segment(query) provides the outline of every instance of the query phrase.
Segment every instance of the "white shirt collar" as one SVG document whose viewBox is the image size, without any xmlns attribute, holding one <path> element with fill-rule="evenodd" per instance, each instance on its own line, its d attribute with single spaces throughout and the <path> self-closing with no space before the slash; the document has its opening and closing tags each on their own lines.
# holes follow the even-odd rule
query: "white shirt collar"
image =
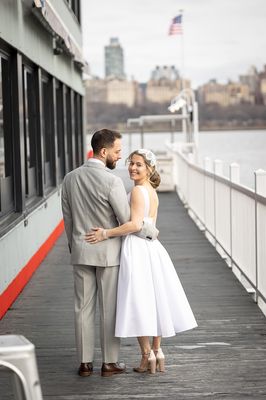
<svg viewBox="0 0 266 400">
<path fill-rule="evenodd" d="M 103 164 L 105 168 L 105 165 L 104 162 L 98 159 L 94 158 L 89 158 L 88 161 L 90 161 L 98 163 Z"/>
</svg>

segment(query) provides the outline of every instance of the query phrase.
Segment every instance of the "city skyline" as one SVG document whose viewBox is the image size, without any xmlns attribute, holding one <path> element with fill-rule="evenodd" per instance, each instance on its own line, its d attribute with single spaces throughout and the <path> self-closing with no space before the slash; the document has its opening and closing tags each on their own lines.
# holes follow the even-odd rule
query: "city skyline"
<svg viewBox="0 0 266 400">
<path fill-rule="evenodd" d="M 124 51 L 125 67 L 125 73 L 129 79 L 133 77 L 141 83 L 149 80 L 151 72 L 156 65 L 174 65 L 182 74 L 181 45 L 180 41 L 184 40 L 184 76 L 191 80 L 194 88 L 212 79 L 216 79 L 222 83 L 228 80 L 237 80 L 239 75 L 246 74 L 251 65 L 255 65 L 257 69 L 261 70 L 266 62 L 264 53 L 266 46 L 266 3 L 262 0 L 244 0 L 240 2 L 233 2 L 226 0 L 222 3 L 217 0 L 185 0 L 178 2 L 174 0 L 165 0 L 163 6 L 160 1 L 155 1 L 150 5 L 136 0 L 133 5 L 129 0 L 114 0 L 111 4 L 106 0 L 92 5 L 83 0 L 83 32 L 84 54 L 89 63 L 92 74 L 102 78 L 104 74 L 104 48 L 108 43 L 111 37 L 118 37 Z M 183 7 L 184 11 L 183 26 L 184 34 L 181 40 L 181 35 L 168 36 L 168 31 L 171 20 Z"/>
</svg>

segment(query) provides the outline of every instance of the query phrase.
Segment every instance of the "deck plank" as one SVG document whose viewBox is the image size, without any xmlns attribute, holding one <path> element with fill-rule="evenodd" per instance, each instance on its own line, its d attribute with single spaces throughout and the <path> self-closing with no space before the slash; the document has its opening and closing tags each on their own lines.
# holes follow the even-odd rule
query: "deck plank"
<svg viewBox="0 0 266 400">
<path fill-rule="evenodd" d="M 126 339 L 122 341 L 120 359 L 127 363 L 128 373 L 109 378 L 101 378 L 99 373 L 101 364 L 100 351 L 98 341 L 95 356 L 95 373 L 90 378 L 80 378 L 76 372 L 78 366 L 75 353 L 73 314 L 73 279 L 66 242 L 65 235 L 62 235 L 34 275 L 32 279 L 0 323 L 0 334 L 22 334 L 35 344 L 43 395 L 45 400 L 168 399 L 228 399 L 232 400 L 245 399 L 266 399 L 266 320 L 260 310 L 207 240 L 192 221 L 175 193 L 160 193 L 160 209 L 158 223 L 161 241 L 170 254 L 196 317 L 199 327 L 195 329 L 164 340 L 162 346 L 165 353 L 167 370 L 164 374 L 140 375 L 132 372 L 132 367 L 139 362 L 139 350 L 135 339 Z M 7 400 L 13 398 L 6 374 L 0 373 L 0 399 Z M 97 319 L 97 331 L 99 326 Z"/>
</svg>

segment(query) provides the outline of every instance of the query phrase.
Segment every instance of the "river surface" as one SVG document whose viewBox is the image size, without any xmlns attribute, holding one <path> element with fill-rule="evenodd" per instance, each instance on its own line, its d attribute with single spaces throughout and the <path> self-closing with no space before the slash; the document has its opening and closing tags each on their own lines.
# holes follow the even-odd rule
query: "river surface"
<svg viewBox="0 0 266 400">
<path fill-rule="evenodd" d="M 211 131 L 199 133 L 199 163 L 202 167 L 204 157 L 208 157 L 212 160 L 219 159 L 224 161 L 224 175 L 229 177 L 229 165 L 234 162 L 240 164 L 240 183 L 254 189 L 254 171 L 258 169 L 262 169 L 266 170 L 266 130 L 246 130 L 244 131 Z M 156 152 L 166 150 L 165 143 L 173 141 L 184 141 L 184 135 L 181 133 L 172 134 L 167 132 L 162 133 L 144 133 L 144 147 L 152 150 Z M 131 151 L 141 147 L 141 137 L 139 133 L 133 133 L 129 134 L 125 133 L 123 136 L 123 159 L 117 164 L 118 168 L 124 167 L 126 157 Z"/>
</svg>

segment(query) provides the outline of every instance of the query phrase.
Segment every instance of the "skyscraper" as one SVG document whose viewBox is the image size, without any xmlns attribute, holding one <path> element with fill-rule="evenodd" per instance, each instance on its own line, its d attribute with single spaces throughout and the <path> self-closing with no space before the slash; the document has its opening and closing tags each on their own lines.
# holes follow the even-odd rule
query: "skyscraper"
<svg viewBox="0 0 266 400">
<path fill-rule="evenodd" d="M 108 78 L 112 77 L 115 78 L 123 79 L 125 78 L 124 69 L 124 63 L 123 50 L 121 46 L 120 47 L 119 39 L 117 38 L 110 38 L 110 44 L 106 46 L 105 47 L 105 77 Z"/>
</svg>

